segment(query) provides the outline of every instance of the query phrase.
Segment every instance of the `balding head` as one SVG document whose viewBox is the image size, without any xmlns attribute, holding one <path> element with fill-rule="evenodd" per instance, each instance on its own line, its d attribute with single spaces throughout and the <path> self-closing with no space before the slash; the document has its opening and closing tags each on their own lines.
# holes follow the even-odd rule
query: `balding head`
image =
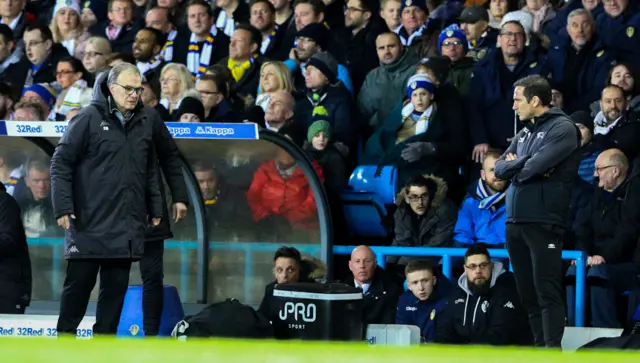
<svg viewBox="0 0 640 363">
<path fill-rule="evenodd" d="M 381 64 L 386 65 L 393 64 L 399 59 L 402 54 L 403 47 L 399 37 L 396 33 L 391 32 L 387 32 L 379 35 L 376 40 L 376 48 L 378 57 Z"/>
<path fill-rule="evenodd" d="M 357 247 L 352 251 L 349 263 L 349 267 L 354 276 L 354 280 L 360 285 L 371 282 L 373 280 L 375 271 L 377 264 L 376 257 L 372 249 L 367 246 L 363 245 Z"/>
<path fill-rule="evenodd" d="M 294 115 L 295 104 L 295 100 L 289 92 L 285 91 L 276 91 L 271 97 L 265 113 L 265 120 L 273 127 L 277 129 L 283 126 L 284 124 L 292 119 Z"/>
<path fill-rule="evenodd" d="M 594 176 L 599 178 L 599 187 L 609 192 L 614 190 L 626 179 L 629 168 L 629 163 L 627 158 L 621 150 L 617 149 L 608 149 L 601 153 L 596 160 L 595 165 L 595 171 Z"/>
</svg>

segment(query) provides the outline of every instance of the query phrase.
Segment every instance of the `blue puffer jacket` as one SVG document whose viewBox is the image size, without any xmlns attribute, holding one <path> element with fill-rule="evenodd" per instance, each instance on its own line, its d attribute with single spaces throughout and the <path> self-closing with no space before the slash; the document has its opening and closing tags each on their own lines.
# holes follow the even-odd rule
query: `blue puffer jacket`
<svg viewBox="0 0 640 363">
<path fill-rule="evenodd" d="M 491 52 L 477 63 L 473 73 L 469 95 L 469 109 L 471 133 L 473 145 L 486 143 L 495 148 L 506 149 L 510 144 L 507 140 L 515 135 L 514 127 L 515 115 L 512 109 L 513 89 L 513 83 L 519 79 L 534 74 L 540 74 L 544 67 L 544 59 L 540 59 L 527 48 L 512 73 L 505 65 L 502 51 L 498 50 Z M 519 131 L 522 126 L 518 123 L 516 127 Z"/>
<path fill-rule="evenodd" d="M 596 33 L 600 42 L 601 42 L 614 53 L 615 59 L 621 62 L 629 62 L 633 63 L 640 59 L 640 13 L 638 13 L 638 6 L 630 2 L 627 8 L 622 14 L 615 18 L 610 17 L 607 13 L 600 14 L 596 20 Z"/>
<path fill-rule="evenodd" d="M 480 209 L 479 206 L 481 200 L 475 192 L 476 183 L 473 183 L 459 211 L 456 225 L 454 231 L 454 240 L 460 244 L 465 245 L 469 245 L 477 243 L 482 243 L 490 245 L 502 244 L 506 243 L 506 206 L 504 200 L 496 206 L 495 212 L 488 209 Z"/>
</svg>

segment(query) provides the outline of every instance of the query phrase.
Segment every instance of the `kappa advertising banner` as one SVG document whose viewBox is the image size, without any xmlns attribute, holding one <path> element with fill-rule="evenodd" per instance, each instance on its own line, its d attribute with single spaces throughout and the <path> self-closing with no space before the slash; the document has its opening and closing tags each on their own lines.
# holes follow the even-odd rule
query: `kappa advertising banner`
<svg viewBox="0 0 640 363">
<path fill-rule="evenodd" d="M 5 336 L 20 337 L 57 337 L 57 332 L 56 327 L 58 316 L 52 315 L 0 315 L 0 338 Z M 92 328 L 95 321 L 95 317 L 85 317 L 80 324 L 77 330 L 77 338 L 84 339 L 89 339 L 93 337 L 93 332 Z"/>
<path fill-rule="evenodd" d="M 170 122 L 165 124 L 173 137 L 179 139 L 258 139 L 258 125 L 251 123 L 226 124 L 224 123 L 190 123 Z M 61 137 L 68 128 L 68 122 L 44 122 L 4 121 L 0 121 L 0 136 L 29 137 Z"/>
</svg>

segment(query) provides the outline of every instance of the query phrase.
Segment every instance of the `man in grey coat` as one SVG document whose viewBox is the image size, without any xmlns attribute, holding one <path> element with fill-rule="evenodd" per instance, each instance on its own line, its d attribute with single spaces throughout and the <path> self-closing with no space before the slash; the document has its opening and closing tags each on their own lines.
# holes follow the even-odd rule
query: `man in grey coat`
<svg viewBox="0 0 640 363">
<path fill-rule="evenodd" d="M 52 158 L 51 167 L 53 206 L 58 225 L 65 229 L 65 257 L 68 261 L 57 328 L 59 334 L 75 334 L 78 326 L 84 316 L 91 292 L 100 273 L 100 291 L 94 328 L 94 334 L 116 334 L 127 288 L 131 263 L 141 258 L 144 250 L 145 230 L 149 225 L 158 226 L 163 215 L 163 202 L 159 186 L 157 159 L 153 142 L 154 117 L 159 117 L 156 111 L 141 104 L 140 97 L 143 91 L 141 75 L 134 65 L 123 63 L 112 68 L 107 78 L 102 74 L 98 76 L 94 88 L 94 98 L 90 106 L 83 108 L 71 121 L 68 129 L 61 138 Z"/>
<path fill-rule="evenodd" d="M 515 82 L 513 108 L 525 126 L 513 139 L 509 147 L 496 163 L 495 174 L 499 179 L 512 181 L 506 195 L 507 221 L 506 232 L 507 246 L 513 267 L 519 293 L 523 305 L 528 311 L 536 346 L 559 347 L 563 334 L 565 318 L 561 279 L 562 262 L 561 258 L 564 229 L 567 224 L 572 187 L 579 163 L 580 132 L 568 116 L 559 109 L 551 107 L 552 89 L 542 76 L 532 75 Z"/>
</svg>

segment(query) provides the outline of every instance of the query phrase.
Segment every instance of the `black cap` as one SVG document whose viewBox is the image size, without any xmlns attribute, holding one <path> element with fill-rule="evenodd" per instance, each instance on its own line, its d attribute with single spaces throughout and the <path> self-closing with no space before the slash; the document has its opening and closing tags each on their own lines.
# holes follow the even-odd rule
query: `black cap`
<svg viewBox="0 0 640 363">
<path fill-rule="evenodd" d="M 465 23 L 474 24 L 480 21 L 484 21 L 489 22 L 489 15 L 487 9 L 481 6 L 477 5 L 473 5 L 464 9 L 461 14 L 459 18 L 459 23 Z"/>
<path fill-rule="evenodd" d="M 325 51 L 327 50 L 331 35 L 329 30 L 324 24 L 316 23 L 310 23 L 303 28 L 297 32 L 296 37 L 305 37 L 311 39 Z"/>
<path fill-rule="evenodd" d="M 579 110 L 571 114 L 570 117 L 574 123 L 579 124 L 581 124 L 591 131 L 592 135 L 594 131 L 594 121 L 593 117 L 590 116 L 589 113 L 583 110 Z"/>
</svg>

